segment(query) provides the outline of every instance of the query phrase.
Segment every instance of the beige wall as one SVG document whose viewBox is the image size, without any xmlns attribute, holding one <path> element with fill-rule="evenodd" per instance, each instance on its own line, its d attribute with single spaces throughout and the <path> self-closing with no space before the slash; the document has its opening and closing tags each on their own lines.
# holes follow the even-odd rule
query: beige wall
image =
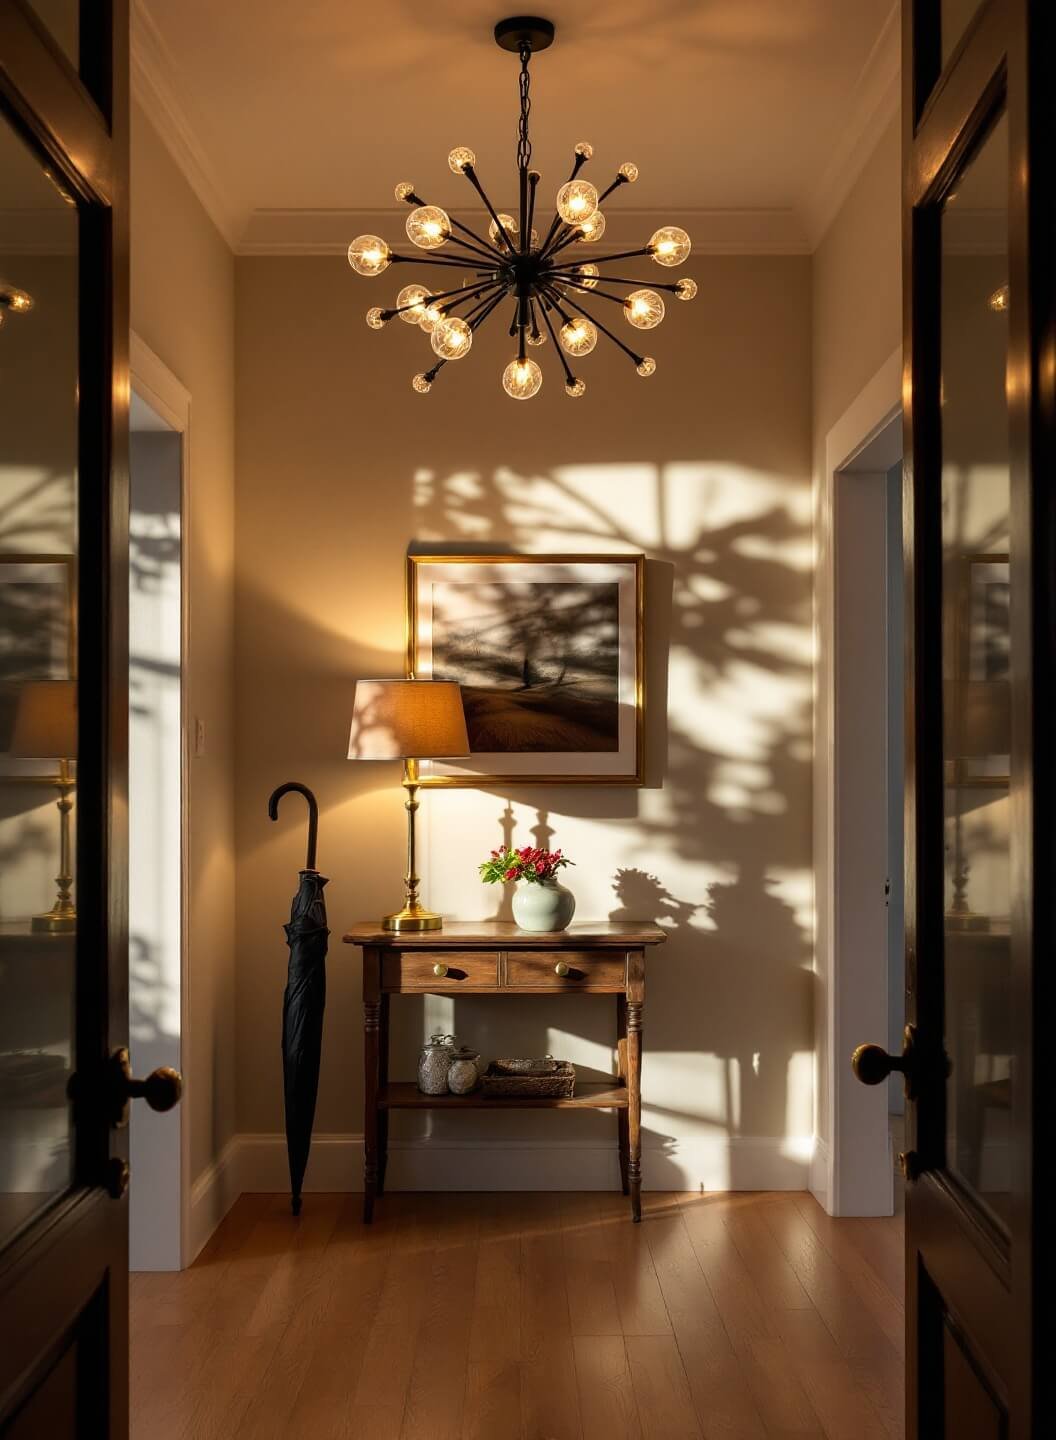
<svg viewBox="0 0 1056 1440">
<path fill-rule="evenodd" d="M 896 117 L 888 126 L 812 259 L 813 443 L 816 503 L 827 508 L 831 491 L 825 483 L 826 437 L 901 343 L 900 118 Z M 827 1023 L 830 981 L 828 957 L 832 942 L 826 905 L 817 908 L 817 962 L 815 980 L 816 1130 L 825 1145 L 832 1139 L 828 1074 L 830 1063 Z M 831 869 L 827 830 L 819 805 L 814 814 L 814 868 L 819 876 Z M 817 707 L 814 747 L 815 756 L 828 758 L 832 741 L 826 707 Z M 822 645 L 817 656 L 817 691 L 822 697 L 831 693 L 831 656 Z M 819 575 L 825 571 L 830 515 L 816 513 Z M 829 603 L 825 593 L 817 596 L 821 610 Z"/>
<path fill-rule="evenodd" d="M 327 875 L 333 950 L 317 1132 L 361 1130 L 361 1019 L 358 954 L 337 943 L 343 927 L 398 904 L 403 838 L 398 769 L 344 760 L 355 677 L 403 673 L 403 560 L 411 543 L 556 551 L 644 551 L 649 558 L 650 784 L 642 790 L 575 788 L 428 792 L 423 804 L 425 898 L 454 917 L 492 916 L 499 897 L 479 886 L 475 867 L 512 819 L 517 844 L 542 835 L 578 860 L 571 879 L 584 921 L 616 916 L 664 923 L 670 940 L 651 966 L 646 1010 L 645 1145 L 669 1149 L 685 1183 L 744 1183 L 754 1158 L 788 1155 L 787 1138 L 811 1135 L 811 835 L 810 263 L 806 258 L 699 257 L 688 268 L 702 286 L 695 306 L 676 305 L 652 346 L 659 372 L 645 382 L 603 343 L 583 368 L 591 389 L 581 401 L 567 400 L 547 351 L 543 393 L 523 407 L 503 397 L 498 380 L 510 343 L 494 324 L 424 398 L 411 392 L 410 376 L 429 361 L 426 337 L 397 322 L 376 335 L 362 321 L 367 307 L 395 290 L 392 276 L 363 282 L 337 257 L 240 259 L 237 263 L 236 803 L 238 850 L 238 1130 L 274 1133 L 282 1128 L 279 1016 L 287 960 L 282 927 L 304 847 L 303 807 L 294 799 L 273 827 L 265 814 L 269 790 L 289 778 L 309 783 L 321 798 L 320 866 Z M 444 1023 L 491 1054 L 552 1049 L 584 1065 L 608 1068 L 612 1018 L 607 1007 L 569 999 L 562 1005 L 468 1000 L 403 1002 L 396 1030 L 397 1073 L 410 1077 L 422 1034 Z M 473 1117 L 501 1137 L 610 1138 L 610 1125 L 554 1128 L 551 1116 Z M 429 1133 L 464 1137 L 467 1118 Z"/>
<path fill-rule="evenodd" d="M 192 1182 L 218 1153 L 235 1129 L 234 961 L 233 718 L 234 377 L 234 258 L 159 139 L 144 111 L 132 110 L 132 328 L 188 388 L 192 398 L 190 489 L 186 528 L 186 571 L 190 610 L 185 685 L 187 716 L 202 718 L 206 727 L 206 754 L 189 761 L 189 962 L 190 1016 L 184 1016 L 186 1103 L 190 1108 Z"/>
</svg>

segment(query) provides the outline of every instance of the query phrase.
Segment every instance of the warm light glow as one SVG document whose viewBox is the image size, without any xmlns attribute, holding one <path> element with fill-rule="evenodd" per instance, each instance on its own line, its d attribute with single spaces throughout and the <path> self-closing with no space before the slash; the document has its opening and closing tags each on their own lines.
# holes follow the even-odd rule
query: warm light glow
<svg viewBox="0 0 1056 1440">
<path fill-rule="evenodd" d="M 391 251 L 384 240 L 375 235 L 362 235 L 353 240 L 348 249 L 348 262 L 358 274 L 369 277 L 375 276 L 383 272 L 390 263 Z"/>
<path fill-rule="evenodd" d="M 581 379 L 577 378 L 572 381 L 565 384 L 565 391 L 568 396 L 572 398 L 577 398 L 583 395 L 586 389 L 586 383 Z"/>
<path fill-rule="evenodd" d="M 547 338 L 545 330 L 537 330 L 529 332 L 527 339 L 528 344 L 535 347 L 539 347 L 545 344 Z"/>
<path fill-rule="evenodd" d="M 631 162 L 626 162 L 620 165 L 618 173 L 627 183 L 634 183 L 640 174 L 637 166 Z"/>
<path fill-rule="evenodd" d="M 449 218 L 445 211 L 435 206 L 421 206 L 415 208 L 407 217 L 405 228 L 408 237 L 415 246 L 427 250 L 434 250 L 445 244 L 451 233 L 451 226 Z"/>
<path fill-rule="evenodd" d="M 581 317 L 569 320 L 562 327 L 559 333 L 561 344 L 568 353 L 577 357 L 586 355 L 593 351 L 597 343 L 598 333 L 595 325 L 585 318 Z"/>
<path fill-rule="evenodd" d="M 405 202 L 413 192 L 414 188 L 412 182 L 398 182 L 394 189 L 395 198 L 401 202 Z"/>
<path fill-rule="evenodd" d="M 443 302 L 434 302 L 424 307 L 418 322 L 422 330 L 430 334 L 437 325 L 443 321 L 444 317 Z"/>
<path fill-rule="evenodd" d="M 629 294 L 624 301 L 624 314 L 629 323 L 636 328 L 646 330 L 655 328 L 664 319 L 665 311 L 664 301 L 657 292 L 649 289 L 640 289 Z"/>
<path fill-rule="evenodd" d="M 990 295 L 988 303 L 991 310 L 997 312 L 1003 312 L 1008 310 L 1009 306 L 1009 287 L 1007 284 L 1002 286 Z"/>
<path fill-rule="evenodd" d="M 576 269 L 579 286 L 586 290 L 593 289 L 597 284 L 600 273 L 599 267 L 591 262 L 579 265 Z"/>
<path fill-rule="evenodd" d="M 677 298 L 683 301 L 689 301 L 696 297 L 698 293 L 698 286 L 696 281 L 689 277 L 682 277 L 676 283 L 676 292 Z"/>
<path fill-rule="evenodd" d="M 444 319 L 432 329 L 431 338 L 432 348 L 437 355 L 448 360 L 458 359 L 467 354 L 471 347 L 473 336 L 471 327 L 466 321 L 458 317 L 450 317 Z"/>
<path fill-rule="evenodd" d="M 519 223 L 516 218 L 505 212 L 497 212 L 498 218 L 511 242 L 515 241 L 519 233 Z M 488 229 L 489 236 L 493 244 L 506 243 L 502 239 L 502 233 L 496 220 L 491 220 Z"/>
<path fill-rule="evenodd" d="M 372 307 L 366 313 L 366 322 L 369 327 L 375 330 L 379 330 L 385 326 L 386 322 L 383 311 L 380 307 Z"/>
<path fill-rule="evenodd" d="M 528 358 L 518 359 L 509 362 L 502 375 L 502 384 L 505 391 L 511 398 L 520 399 L 530 398 L 538 392 L 542 383 L 542 370 L 534 360 Z"/>
<path fill-rule="evenodd" d="M 424 303 L 430 299 L 431 293 L 427 288 L 419 284 L 410 284 L 401 289 L 397 297 L 397 307 L 400 311 L 400 319 L 411 325 L 420 324 L 425 314 L 426 307 Z"/>
<path fill-rule="evenodd" d="M 26 313 L 33 308 L 34 302 L 31 296 L 23 290 L 5 286 L 0 291 L 0 301 L 13 311 L 17 313 Z"/>
<path fill-rule="evenodd" d="M 642 377 L 646 378 L 654 374 L 656 370 L 656 360 L 652 357 L 646 356 L 636 365 L 637 374 Z"/>
<path fill-rule="evenodd" d="M 658 229 L 650 239 L 649 248 L 655 262 L 666 267 L 676 266 L 684 262 L 691 250 L 691 241 L 688 233 L 679 227 L 669 226 Z"/>
<path fill-rule="evenodd" d="M 598 207 L 598 194 L 596 188 L 587 181 L 577 179 L 567 182 L 561 187 L 556 198 L 556 207 L 562 219 L 570 225 L 577 225 L 589 219 Z"/>
<path fill-rule="evenodd" d="M 606 226 L 606 219 L 604 213 L 597 209 L 590 217 L 578 226 L 578 232 L 577 241 L 583 243 L 592 243 L 600 240 L 604 233 Z"/>
<path fill-rule="evenodd" d="M 476 163 L 476 156 L 472 150 L 464 146 L 457 146 L 448 154 L 448 163 L 451 170 L 457 174 L 463 173 L 467 167 L 474 167 Z"/>
<path fill-rule="evenodd" d="M 414 390 L 420 394 L 424 394 L 430 391 L 432 382 L 422 373 L 418 373 L 413 378 L 411 383 Z"/>
<path fill-rule="evenodd" d="M 589 142 L 579 142 L 575 145 L 574 152 L 577 156 L 581 156 L 586 160 L 592 159 L 593 153 L 593 145 Z"/>
</svg>

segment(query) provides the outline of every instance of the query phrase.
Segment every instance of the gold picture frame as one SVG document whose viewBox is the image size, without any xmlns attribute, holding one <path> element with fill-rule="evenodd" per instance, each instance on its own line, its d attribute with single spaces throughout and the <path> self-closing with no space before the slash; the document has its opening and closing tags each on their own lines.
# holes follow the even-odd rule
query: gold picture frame
<svg viewBox="0 0 1056 1440">
<path fill-rule="evenodd" d="M 428 788 L 566 784 L 640 787 L 644 782 L 644 643 L 645 557 L 632 552 L 612 554 L 409 554 L 406 575 L 407 672 L 410 676 L 456 678 L 462 683 L 473 755 L 467 760 L 421 762 L 421 783 Z M 491 689 L 508 696 L 536 689 L 529 729 L 544 729 L 568 742 L 557 749 L 543 749 L 538 742 L 520 748 L 508 703 L 498 728 L 487 702 Z M 538 663 L 538 683 L 531 682 L 529 658 L 521 660 L 525 680 L 515 685 L 502 642 L 512 623 L 520 626 L 517 636 L 525 634 L 526 619 L 541 615 L 542 633 L 550 645 Z M 456 639 L 474 636 L 474 586 L 487 596 L 487 609 L 480 609 L 493 635 L 500 626 L 490 654 L 456 652 L 452 624 L 460 626 Z M 583 629 L 561 618 L 555 631 L 547 631 L 548 616 L 572 617 L 594 626 L 597 643 L 582 645 Z M 548 594 L 554 586 L 600 587 L 571 600 L 559 591 Z M 496 655 L 502 655 L 503 683 L 489 684 L 486 677 Z M 502 608 L 496 586 L 511 585 L 512 619 Z M 441 622 L 444 627 L 444 659 L 436 666 Z M 484 740 L 496 738 L 500 729 L 504 745 L 485 749 Z M 457 599 L 457 620 L 440 607 Z M 466 683 L 466 672 L 482 676 L 480 684 Z M 555 659 L 553 645 L 566 645 L 564 657 Z M 548 703 L 565 690 L 573 693 L 556 704 Z M 574 748 L 593 738 L 598 748 Z"/>
</svg>

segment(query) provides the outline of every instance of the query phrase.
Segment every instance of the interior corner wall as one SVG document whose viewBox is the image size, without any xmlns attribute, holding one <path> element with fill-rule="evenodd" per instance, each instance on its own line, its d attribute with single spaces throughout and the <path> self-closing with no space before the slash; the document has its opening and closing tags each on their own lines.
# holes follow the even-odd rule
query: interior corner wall
<svg viewBox="0 0 1056 1440">
<path fill-rule="evenodd" d="M 190 1014 L 184 1016 L 185 1105 L 190 1107 L 191 1184 L 215 1167 L 235 1130 L 235 880 L 233 794 L 234 326 L 234 258 L 139 105 L 132 106 L 131 191 L 132 196 L 131 327 L 181 381 L 191 395 L 190 463 L 185 530 L 184 570 L 189 614 L 185 651 L 185 726 L 198 717 L 205 725 L 205 753 L 188 760 L 188 953 Z"/>
<path fill-rule="evenodd" d="M 404 560 L 409 547 L 527 552 L 644 551 L 647 564 L 647 784 L 642 790 L 580 786 L 428 791 L 421 796 L 424 899 L 454 918 L 490 918 L 505 901 L 479 884 L 476 865 L 508 832 L 519 845 L 544 838 L 573 856 L 578 919 L 658 921 L 669 939 L 647 965 L 643 1131 L 645 1184 L 661 1188 L 803 1188 L 812 1130 L 812 994 L 811 273 L 807 257 L 698 255 L 686 269 L 701 283 L 696 305 L 675 304 L 650 345 L 659 369 L 646 381 L 604 340 L 582 368 L 589 387 L 583 399 L 566 398 L 552 344 L 543 349 L 544 389 L 525 405 L 506 398 L 498 381 L 511 347 L 502 325 L 484 327 L 467 358 L 446 368 L 427 397 L 414 393 L 409 380 L 431 360 L 426 336 L 396 320 L 380 335 L 363 324 L 366 308 L 395 293 L 399 279 L 362 280 L 340 255 L 237 258 L 237 530 L 236 534 L 237 1126 L 261 1188 L 283 1183 L 280 1017 L 287 956 L 282 927 L 304 855 L 304 809 L 294 798 L 270 825 L 266 797 L 281 781 L 305 781 L 320 797 L 319 862 L 328 884 L 331 951 L 317 1137 L 307 1184 L 325 1185 L 333 1155 L 346 1155 L 340 1178 L 353 1185 L 362 1111 L 362 1018 L 358 953 L 339 942 L 344 928 L 399 905 L 405 842 L 398 767 L 345 761 L 355 678 L 404 673 Z M 480 1114 L 396 1116 L 390 1177 L 396 1187 L 573 1188 L 615 1174 L 615 1128 L 609 1115 Z M 406 998 L 394 1005 L 394 1078 L 411 1078 L 422 1038 L 439 1024 L 491 1054 L 555 1052 L 586 1068 L 611 1069 L 611 1007 L 575 997 L 523 1001 Z"/>
<path fill-rule="evenodd" d="M 901 344 L 901 120 L 897 115 L 889 124 L 812 258 L 813 408 L 813 458 L 817 575 L 825 573 L 828 518 L 818 507 L 827 504 L 826 439 L 831 430 Z M 818 1166 L 812 1183 L 817 1191 L 825 1188 L 822 1175 L 832 1143 L 831 1045 L 827 1027 L 832 971 L 833 928 L 818 886 L 815 1007 L 816 1125 Z M 814 872 L 816 878 L 831 871 L 828 832 L 821 804 L 814 805 Z M 814 750 L 819 766 L 832 763 L 831 720 L 824 705 L 816 707 Z M 817 654 L 817 694 L 831 694 L 831 658 L 823 644 Z M 816 596 L 816 619 L 828 601 L 820 591 Z"/>
</svg>

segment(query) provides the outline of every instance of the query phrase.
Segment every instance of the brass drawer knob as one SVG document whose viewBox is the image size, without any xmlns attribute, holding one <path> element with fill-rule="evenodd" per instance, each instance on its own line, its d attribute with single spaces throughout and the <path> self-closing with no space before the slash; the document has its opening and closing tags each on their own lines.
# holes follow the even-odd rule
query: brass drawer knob
<svg viewBox="0 0 1056 1440">
<path fill-rule="evenodd" d="M 433 973 L 435 977 L 442 978 L 448 974 L 448 966 L 442 962 L 436 962 L 433 967 Z"/>
<path fill-rule="evenodd" d="M 554 967 L 556 975 L 562 978 L 564 978 L 568 976 L 570 972 L 570 967 L 565 961 L 558 961 Z"/>
</svg>

